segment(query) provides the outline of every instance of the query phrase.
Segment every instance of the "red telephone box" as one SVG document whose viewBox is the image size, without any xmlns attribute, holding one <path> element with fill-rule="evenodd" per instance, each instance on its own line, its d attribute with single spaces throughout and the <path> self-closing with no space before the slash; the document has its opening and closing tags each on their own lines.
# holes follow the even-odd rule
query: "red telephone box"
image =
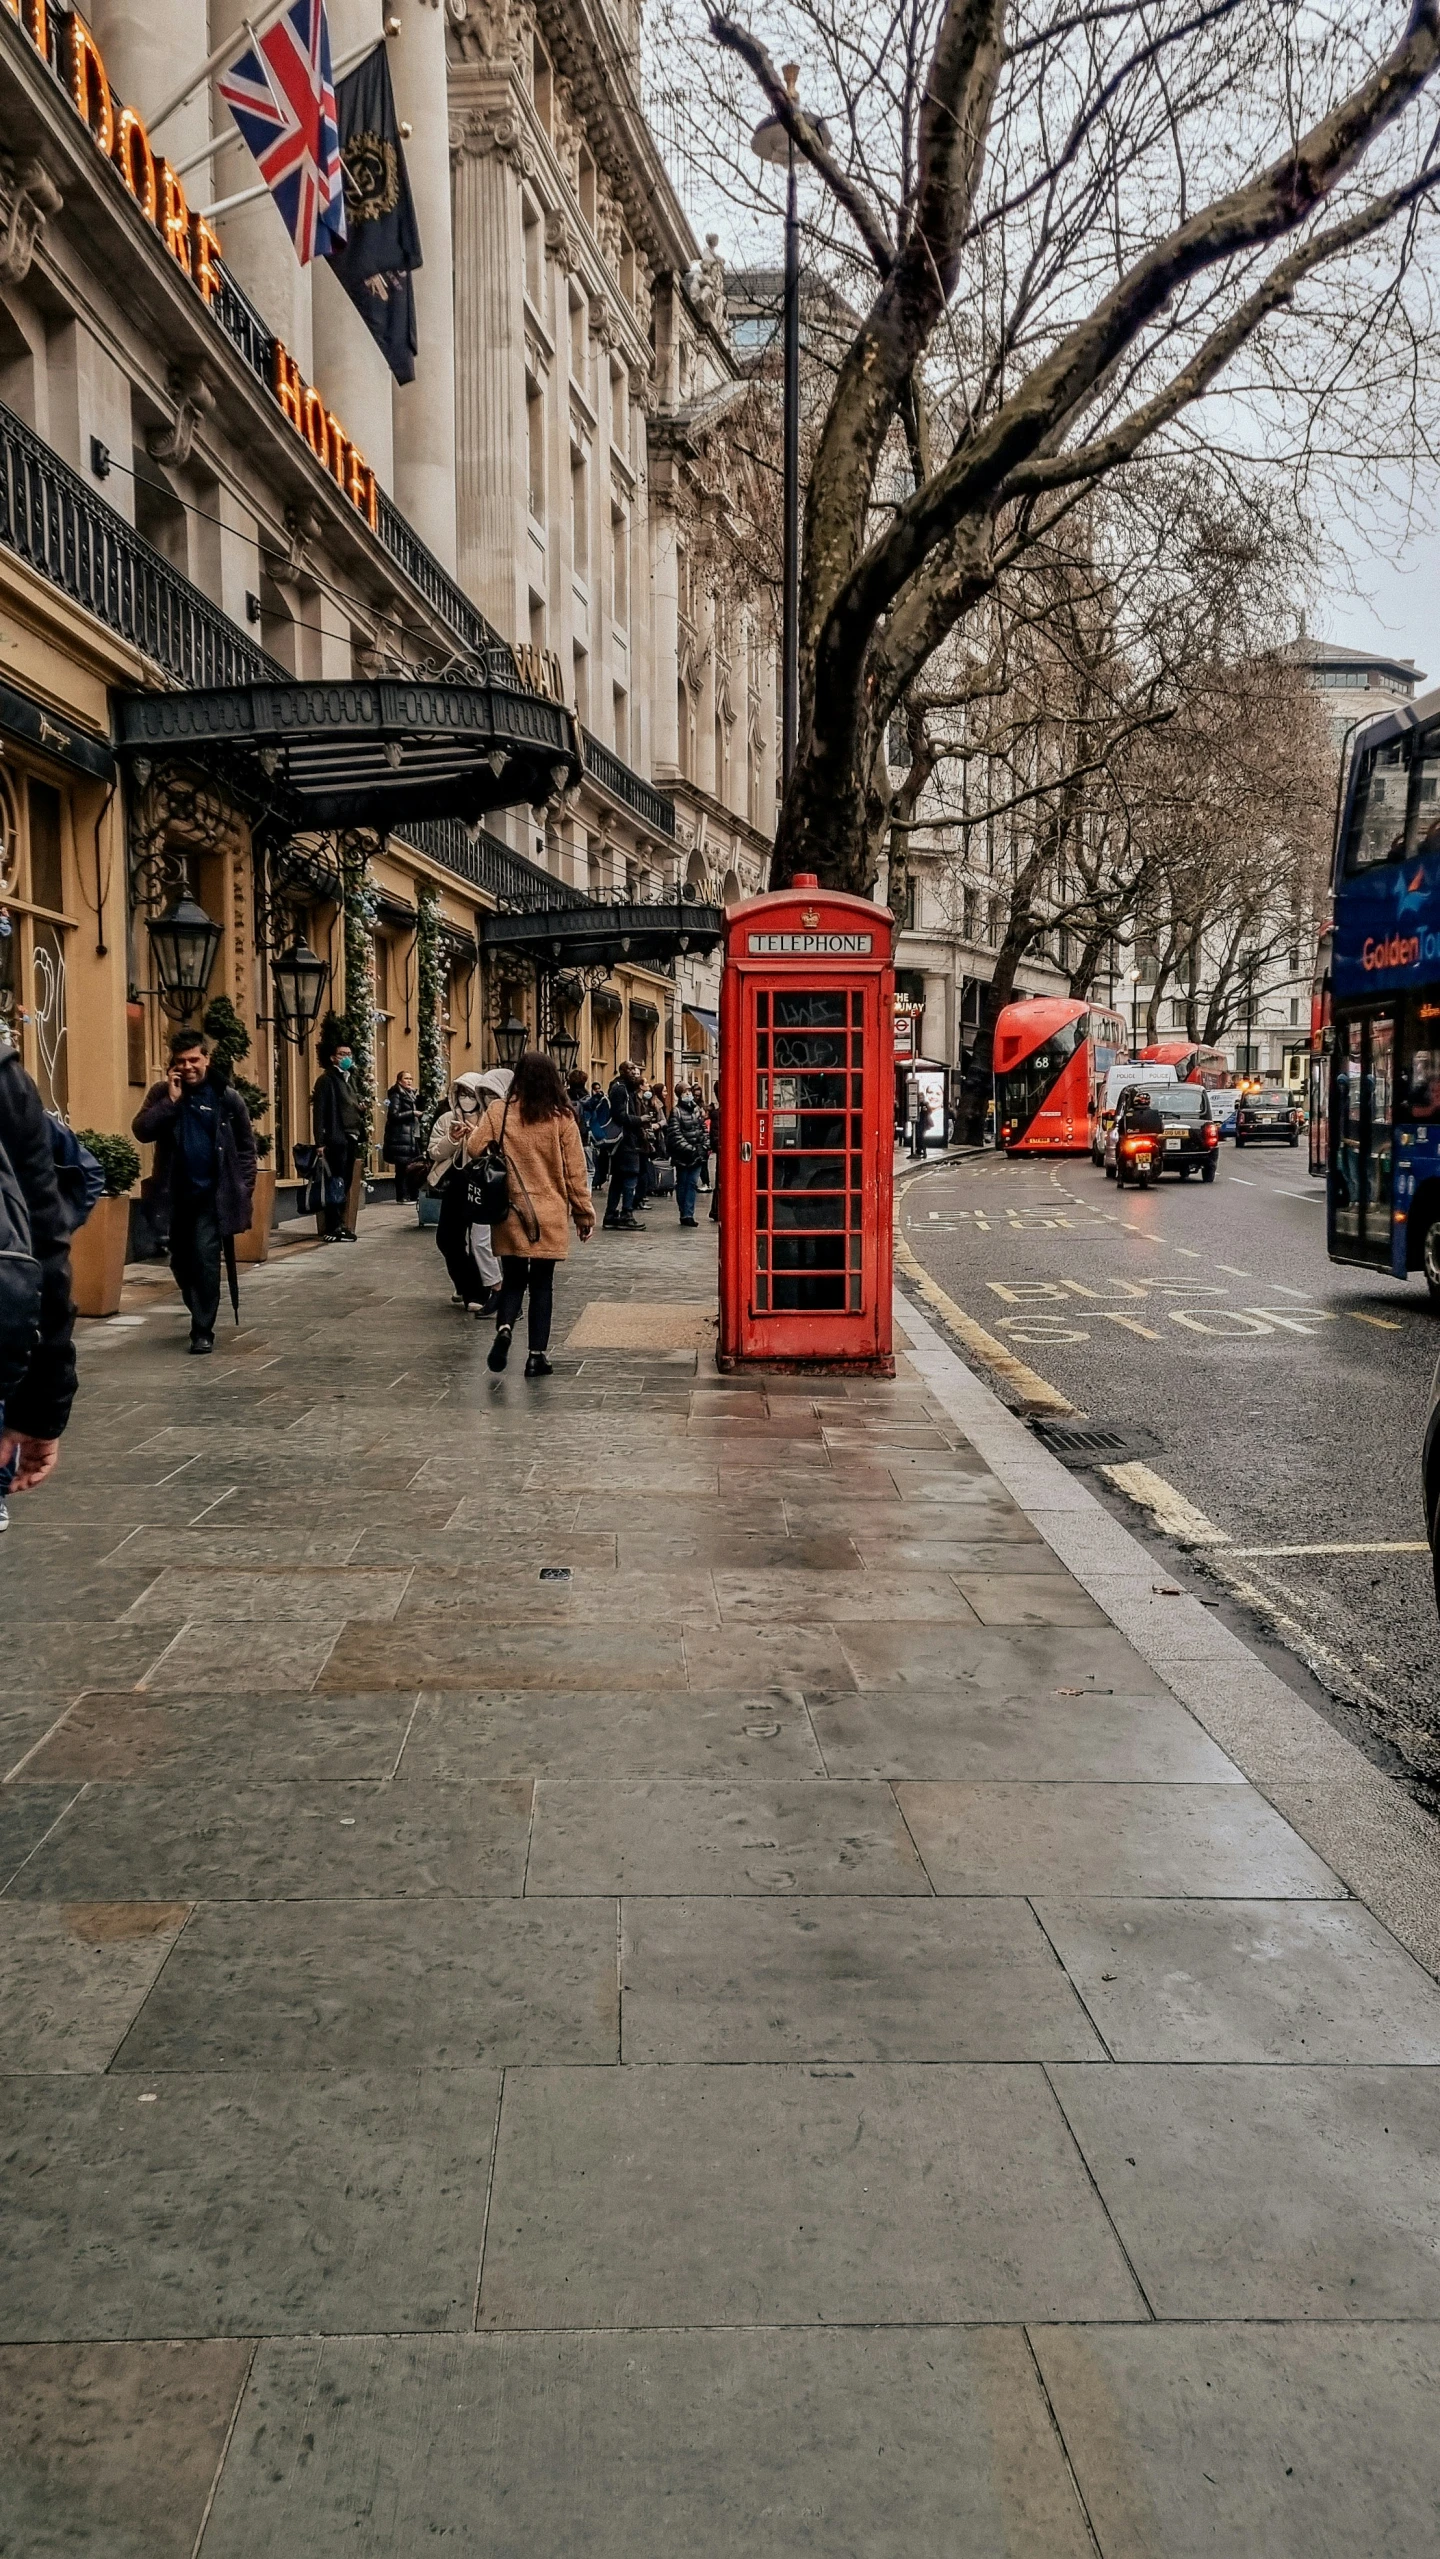
<svg viewBox="0 0 1440 2559">
<path fill-rule="evenodd" d="M 719 1365 L 727 1369 L 751 1361 L 793 1366 L 848 1367 L 892 1375 L 893 1014 L 892 921 L 889 910 L 799 876 L 790 889 L 741 903 L 727 913 L 721 998 L 720 1303 Z"/>
</svg>

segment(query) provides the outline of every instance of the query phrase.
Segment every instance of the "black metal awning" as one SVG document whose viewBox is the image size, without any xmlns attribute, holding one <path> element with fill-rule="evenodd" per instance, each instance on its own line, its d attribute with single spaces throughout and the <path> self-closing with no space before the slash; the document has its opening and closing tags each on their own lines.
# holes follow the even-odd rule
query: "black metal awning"
<svg viewBox="0 0 1440 2559">
<path fill-rule="evenodd" d="M 640 963 L 670 962 L 683 953 L 706 956 L 720 943 L 724 925 L 723 908 L 686 899 L 642 904 L 596 905 L 520 914 L 485 914 L 480 921 L 484 949 L 513 952 L 540 964 L 568 968 L 615 966 L 627 960 Z"/>
<path fill-rule="evenodd" d="M 293 829 L 363 827 L 385 832 L 411 821 L 452 817 L 471 824 L 496 807 L 542 803 L 581 780 L 580 743 L 572 713 L 547 696 L 497 683 L 436 683 L 384 677 L 372 682 L 296 682 L 123 696 L 118 705 L 118 742 L 133 757 L 166 755 L 219 773 L 250 801 Z"/>
</svg>

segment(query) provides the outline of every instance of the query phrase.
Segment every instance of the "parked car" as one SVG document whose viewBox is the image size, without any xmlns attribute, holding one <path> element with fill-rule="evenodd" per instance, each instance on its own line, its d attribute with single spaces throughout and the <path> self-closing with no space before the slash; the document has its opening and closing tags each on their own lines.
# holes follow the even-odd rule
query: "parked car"
<svg viewBox="0 0 1440 2559">
<path fill-rule="evenodd" d="M 1131 1177 L 1142 1182 L 1173 1172 L 1186 1181 L 1196 1169 L 1207 1184 L 1215 1182 L 1220 1131 L 1207 1088 L 1189 1083 L 1148 1090 L 1132 1086 L 1120 1098 L 1112 1134 L 1115 1149 L 1117 1185 L 1123 1187 Z M 1142 1124 L 1158 1115 L 1163 1126 L 1157 1131 Z"/>
<path fill-rule="evenodd" d="M 1304 1122 L 1304 1112 L 1297 1096 L 1285 1087 L 1267 1087 L 1243 1093 L 1239 1098 L 1235 1118 L 1234 1138 L 1237 1149 L 1251 1142 L 1283 1142 L 1294 1148 L 1298 1147 Z"/>
</svg>

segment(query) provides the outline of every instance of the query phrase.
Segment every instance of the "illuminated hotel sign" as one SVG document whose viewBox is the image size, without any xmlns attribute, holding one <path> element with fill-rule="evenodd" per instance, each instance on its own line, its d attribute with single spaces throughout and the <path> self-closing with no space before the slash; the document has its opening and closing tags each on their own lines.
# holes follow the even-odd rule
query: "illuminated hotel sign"
<svg viewBox="0 0 1440 2559">
<path fill-rule="evenodd" d="M 141 116 L 115 98 L 99 47 L 78 13 L 57 14 L 53 26 L 56 70 L 95 145 L 116 170 L 143 217 L 157 231 L 170 257 L 212 309 L 221 292 L 220 241 L 202 215 L 190 209 L 182 182 L 165 157 L 156 155 Z M 374 472 L 277 338 L 272 344 L 270 386 L 282 413 L 371 528 L 377 526 L 378 496 Z M 52 23 L 47 0 L 0 0 L 26 31 L 47 65 L 52 63 Z"/>
</svg>

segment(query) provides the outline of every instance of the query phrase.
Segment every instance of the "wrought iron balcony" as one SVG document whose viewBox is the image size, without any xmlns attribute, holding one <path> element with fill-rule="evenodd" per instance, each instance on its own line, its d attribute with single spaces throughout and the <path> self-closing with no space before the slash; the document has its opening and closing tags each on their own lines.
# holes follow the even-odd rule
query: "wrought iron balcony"
<svg viewBox="0 0 1440 2559">
<path fill-rule="evenodd" d="M 582 729 L 583 759 L 587 773 L 654 831 L 672 837 L 676 830 L 674 801 L 638 776 L 621 758 L 586 730 Z"/>
<path fill-rule="evenodd" d="M 442 820 L 405 825 L 396 829 L 397 837 L 426 853 L 481 892 L 493 897 L 502 909 L 527 914 L 585 907 L 591 903 L 587 893 L 555 878 L 541 866 L 516 853 L 486 829 L 471 831 L 457 821 Z"/>
<path fill-rule="evenodd" d="M 108 505 L 14 413 L 0 405 L 0 543 L 185 687 L 222 687 L 284 678 L 284 671 Z"/>
</svg>

